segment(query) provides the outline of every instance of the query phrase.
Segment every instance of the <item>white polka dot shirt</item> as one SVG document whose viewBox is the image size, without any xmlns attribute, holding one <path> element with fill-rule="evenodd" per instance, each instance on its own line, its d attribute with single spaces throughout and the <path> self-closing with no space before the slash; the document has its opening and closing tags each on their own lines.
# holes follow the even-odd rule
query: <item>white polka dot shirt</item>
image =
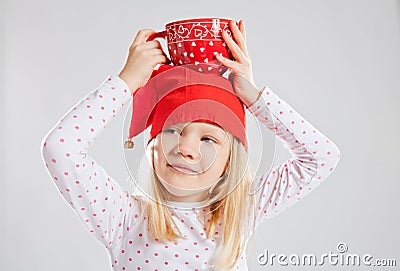
<svg viewBox="0 0 400 271">
<path fill-rule="evenodd" d="M 105 127 L 132 99 L 131 93 L 124 81 L 117 76 L 110 76 L 95 90 L 91 92 L 70 109 L 45 136 L 41 144 L 42 157 L 48 172 L 64 199 L 73 209 L 83 224 L 106 248 L 110 256 L 112 270 L 156 270 L 160 271 L 213 270 L 220 246 L 222 231 L 222 223 L 218 224 L 211 239 L 206 239 L 206 228 L 209 216 L 202 202 L 168 202 L 176 207 L 169 207 L 173 218 L 186 239 L 175 242 L 167 243 L 152 239 L 147 232 L 147 217 L 142 211 L 139 202 L 144 199 L 137 195 L 131 195 L 125 190 L 88 154 L 88 150 Z M 261 188 L 256 195 L 256 227 L 300 200 L 327 178 L 337 165 L 340 155 L 338 147 L 324 135 L 315 128 L 269 88 L 265 87 L 261 96 L 248 110 L 262 123 L 275 134 L 291 154 L 291 158 L 255 179 Z M 244 254 L 239 260 L 233 270 L 248 270 Z"/>
</svg>

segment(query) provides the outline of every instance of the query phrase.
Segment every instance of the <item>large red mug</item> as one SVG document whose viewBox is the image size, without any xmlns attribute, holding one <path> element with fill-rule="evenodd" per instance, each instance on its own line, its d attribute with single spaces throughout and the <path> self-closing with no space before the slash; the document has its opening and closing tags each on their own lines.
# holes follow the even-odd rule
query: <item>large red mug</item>
<svg viewBox="0 0 400 271">
<path fill-rule="evenodd" d="M 169 55 L 172 64 L 176 66 L 190 64 L 192 65 L 187 65 L 200 72 L 205 73 L 222 74 L 228 69 L 216 60 L 215 55 L 219 54 L 234 61 L 234 59 L 222 36 L 222 31 L 227 30 L 228 35 L 232 36 L 229 24 L 232 20 L 220 18 L 196 18 L 192 19 L 188 19 L 171 22 L 166 24 L 165 30 L 153 34 L 148 37 L 147 42 L 157 38 L 164 38 L 167 43 Z"/>
</svg>

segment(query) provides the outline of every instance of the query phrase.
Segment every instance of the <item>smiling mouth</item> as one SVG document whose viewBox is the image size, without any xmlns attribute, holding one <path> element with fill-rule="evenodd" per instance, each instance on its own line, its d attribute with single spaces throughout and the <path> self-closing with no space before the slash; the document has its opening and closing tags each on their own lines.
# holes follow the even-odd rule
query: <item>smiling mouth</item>
<svg viewBox="0 0 400 271">
<path fill-rule="evenodd" d="M 170 167 L 175 171 L 179 173 L 180 173 L 188 174 L 193 175 L 198 173 L 194 171 L 193 170 L 178 166 L 173 166 L 169 164 L 168 167 Z"/>
</svg>

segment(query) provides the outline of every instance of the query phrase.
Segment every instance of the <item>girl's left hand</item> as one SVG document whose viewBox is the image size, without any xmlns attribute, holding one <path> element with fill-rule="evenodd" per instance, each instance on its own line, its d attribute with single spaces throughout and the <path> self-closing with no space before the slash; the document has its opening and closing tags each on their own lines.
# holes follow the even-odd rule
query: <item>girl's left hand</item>
<svg viewBox="0 0 400 271">
<path fill-rule="evenodd" d="M 246 35 L 244 25 L 244 21 L 240 19 L 239 28 L 234 21 L 230 21 L 230 30 L 231 28 L 233 39 L 224 30 L 222 35 L 235 60 L 231 60 L 216 53 L 216 58 L 222 65 L 227 67 L 230 69 L 229 78 L 233 85 L 236 94 L 248 108 L 250 106 L 260 97 L 260 92 L 256 86 L 255 87 L 252 70 L 251 60 L 246 47 Z"/>
</svg>

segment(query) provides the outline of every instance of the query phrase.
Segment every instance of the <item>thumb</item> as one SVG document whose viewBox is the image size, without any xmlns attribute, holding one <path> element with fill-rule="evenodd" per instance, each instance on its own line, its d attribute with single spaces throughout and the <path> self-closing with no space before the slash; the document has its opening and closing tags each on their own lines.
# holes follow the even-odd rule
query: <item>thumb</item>
<svg viewBox="0 0 400 271">
<path fill-rule="evenodd" d="M 157 31 L 153 30 L 154 29 L 141 29 L 137 34 L 132 44 L 134 46 L 144 43 L 148 37 L 149 36 Z"/>
</svg>

